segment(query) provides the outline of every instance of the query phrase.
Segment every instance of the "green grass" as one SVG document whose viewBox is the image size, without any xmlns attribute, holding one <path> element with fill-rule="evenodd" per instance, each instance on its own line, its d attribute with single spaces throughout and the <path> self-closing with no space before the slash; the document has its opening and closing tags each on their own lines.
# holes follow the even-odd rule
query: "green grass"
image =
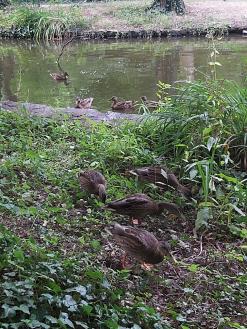
<svg viewBox="0 0 247 329">
<path fill-rule="evenodd" d="M 72 31 L 76 28 L 87 29 L 90 25 L 88 21 L 79 13 L 76 7 L 72 7 L 68 10 L 57 8 L 55 10 L 43 9 L 28 7 L 22 6 L 24 7 L 18 7 L 9 11 L 7 15 L 5 12 L 1 14 L 1 25 L 6 28 L 11 28 L 13 25 L 19 32 L 20 36 L 30 36 L 36 39 L 43 39 L 48 40 L 61 39 L 65 36 L 67 32 Z"/>
<path fill-rule="evenodd" d="M 244 153 L 247 115 L 246 92 L 235 86 L 213 81 L 207 81 L 184 85 L 172 91 L 172 97 L 167 85 L 160 83 L 159 93 L 163 103 L 160 109 L 146 121 L 139 123 L 128 123 L 116 126 L 101 124 L 82 125 L 80 121 L 71 121 L 65 118 L 59 121 L 44 118 L 30 117 L 25 113 L 14 113 L 0 112 L 0 224 L 0 297 L 1 301 L 0 316 L 1 328 L 100 328 L 104 329 L 121 328 L 143 329 L 158 328 L 200 328 L 204 323 L 206 328 L 244 328 L 244 312 L 246 281 L 245 269 L 246 207 L 247 188 L 243 181 L 247 174 L 239 159 Z M 158 218 L 149 218 L 144 221 L 145 227 L 161 238 L 167 238 L 178 261 L 177 266 L 165 261 L 148 274 L 137 266 L 130 271 L 120 269 L 119 260 L 122 253 L 109 238 L 105 231 L 106 226 L 115 221 L 129 225 L 129 220 L 104 211 L 98 200 L 85 194 L 80 187 L 77 176 L 78 171 L 92 167 L 103 172 L 108 182 L 108 200 L 143 191 L 155 199 L 175 202 L 183 208 L 186 219 L 173 219 L 168 215 L 162 215 Z M 173 169 L 185 184 L 190 183 L 194 189 L 194 202 L 186 201 L 173 190 L 162 191 L 149 184 L 143 185 L 126 175 L 126 169 L 153 164 L 164 164 Z M 194 238 L 195 228 L 198 238 Z"/>
</svg>

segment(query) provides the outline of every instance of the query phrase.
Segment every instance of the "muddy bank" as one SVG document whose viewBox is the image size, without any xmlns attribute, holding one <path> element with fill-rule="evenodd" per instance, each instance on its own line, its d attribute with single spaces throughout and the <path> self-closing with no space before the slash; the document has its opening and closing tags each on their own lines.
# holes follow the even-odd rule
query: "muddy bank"
<svg viewBox="0 0 247 329">
<path fill-rule="evenodd" d="M 97 122 L 112 122 L 122 120 L 135 120 L 133 121 L 139 120 L 141 116 L 137 114 L 128 114 L 109 111 L 104 113 L 94 109 L 89 109 L 67 108 L 58 108 L 56 109 L 46 105 L 41 104 L 23 103 L 19 103 L 11 101 L 2 101 L 0 104 L 0 110 L 8 111 L 13 112 L 18 112 L 22 113 L 22 111 L 26 111 L 29 115 L 51 118 L 58 118 L 65 115 L 72 119 L 77 119 L 83 121 L 91 120 Z"/>
<path fill-rule="evenodd" d="M 204 36 L 208 33 L 208 29 L 204 29 L 190 28 L 182 29 L 174 30 L 176 29 L 153 30 L 136 30 L 122 31 L 112 30 L 86 31 L 78 28 L 67 32 L 64 36 L 64 38 L 76 37 L 83 40 L 95 40 L 118 39 L 145 39 L 158 38 L 181 37 L 187 37 Z M 32 39 L 35 35 L 28 29 L 22 29 L 16 28 L 8 29 L 0 28 L 0 38 L 13 39 Z M 216 36 L 218 33 L 228 35 L 232 35 L 234 34 L 241 35 L 245 33 L 243 31 L 247 30 L 247 25 L 245 28 L 241 27 L 232 27 L 228 26 L 223 29 L 214 29 Z"/>
</svg>

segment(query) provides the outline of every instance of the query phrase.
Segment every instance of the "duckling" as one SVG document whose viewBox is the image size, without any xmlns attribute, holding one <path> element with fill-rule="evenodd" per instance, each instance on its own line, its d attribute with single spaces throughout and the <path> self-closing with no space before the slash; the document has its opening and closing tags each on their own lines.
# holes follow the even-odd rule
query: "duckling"
<svg viewBox="0 0 247 329">
<path fill-rule="evenodd" d="M 105 177 L 99 172 L 94 170 L 90 170 L 82 172 L 79 175 L 79 179 L 81 187 L 87 192 L 94 195 L 98 196 L 101 201 L 105 203 L 106 199 L 106 187 L 107 185 Z"/>
<path fill-rule="evenodd" d="M 129 216 L 132 220 L 132 224 L 138 224 L 141 219 L 148 215 L 160 215 L 165 209 L 174 214 L 180 217 L 184 217 L 183 216 L 178 206 L 172 203 L 163 202 L 159 203 L 155 202 L 148 196 L 144 194 L 134 194 L 124 198 L 110 202 L 106 204 L 105 209 L 115 212 L 119 214 Z"/>
<path fill-rule="evenodd" d="M 169 244 L 165 241 L 159 241 L 152 233 L 140 228 L 133 227 L 127 226 L 123 226 L 117 223 L 116 223 L 107 230 L 112 234 L 112 235 L 117 244 L 125 251 L 125 253 L 121 261 L 123 268 L 127 267 L 126 266 L 126 258 L 127 254 L 142 263 L 142 266 L 146 269 L 150 269 L 151 265 L 157 264 L 163 261 L 165 255 L 170 255 L 173 257 L 170 252 L 170 248 Z"/>
<path fill-rule="evenodd" d="M 120 111 L 129 110 L 133 110 L 134 108 L 134 102 L 129 100 L 130 101 L 118 100 L 119 99 L 115 96 L 114 96 L 109 100 L 112 101 L 112 105 L 111 106 L 112 110 Z"/>
<path fill-rule="evenodd" d="M 159 104 L 159 102 L 151 100 L 148 100 L 146 96 L 142 96 L 141 99 L 146 107 L 150 109 L 154 109 L 158 108 Z"/>
<path fill-rule="evenodd" d="M 168 169 L 164 167 L 156 166 L 151 166 L 149 167 L 137 168 L 129 171 L 129 173 L 138 176 L 138 178 L 142 181 L 147 181 L 157 185 L 157 186 L 164 187 L 164 185 L 168 185 L 173 187 L 178 191 L 185 197 L 189 199 L 192 197 L 192 193 L 190 189 L 180 183 L 174 173 Z"/>
<path fill-rule="evenodd" d="M 90 109 L 92 105 L 92 103 L 94 99 L 92 97 L 88 98 L 82 99 L 78 97 L 76 99 L 76 106 L 74 107 L 84 109 Z"/>
<path fill-rule="evenodd" d="M 62 72 L 64 73 L 50 73 L 50 75 L 54 80 L 59 81 L 66 81 L 68 79 L 69 75 L 67 72 Z"/>
</svg>

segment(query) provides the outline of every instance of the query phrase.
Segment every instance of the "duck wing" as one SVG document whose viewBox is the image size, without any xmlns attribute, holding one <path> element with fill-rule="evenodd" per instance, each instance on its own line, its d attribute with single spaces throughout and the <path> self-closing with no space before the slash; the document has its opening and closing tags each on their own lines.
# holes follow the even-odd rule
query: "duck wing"
<svg viewBox="0 0 247 329">
<path fill-rule="evenodd" d="M 146 259 L 151 258 L 150 256 L 155 254 L 159 246 L 159 242 L 153 234 L 145 230 L 128 226 L 124 226 L 117 224 L 115 224 L 111 232 L 113 235 L 115 240 L 118 244 L 120 246 L 128 253 L 134 257 L 141 260 L 145 261 Z"/>
<path fill-rule="evenodd" d="M 122 209 L 120 208 L 128 209 L 132 209 L 133 207 L 135 208 L 142 207 L 148 203 L 150 203 L 151 200 L 147 195 L 143 194 L 134 194 L 118 200 L 113 201 L 107 204 L 107 207 L 113 209 Z"/>
<path fill-rule="evenodd" d="M 106 186 L 106 181 L 104 177 L 100 172 L 91 170 L 93 171 L 87 171 L 80 173 L 79 178 L 80 184 L 82 188 L 90 193 L 94 193 L 98 192 L 98 185 L 101 184 L 105 186 Z"/>
</svg>

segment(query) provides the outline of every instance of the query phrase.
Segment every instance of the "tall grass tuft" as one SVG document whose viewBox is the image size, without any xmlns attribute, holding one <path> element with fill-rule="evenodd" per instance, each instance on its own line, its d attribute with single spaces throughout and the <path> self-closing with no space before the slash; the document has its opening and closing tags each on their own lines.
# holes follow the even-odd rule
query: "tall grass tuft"
<svg viewBox="0 0 247 329">
<path fill-rule="evenodd" d="M 72 8 L 67 11 L 63 11 L 59 10 L 55 11 L 33 8 L 23 6 L 10 13 L 7 18 L 9 26 L 13 26 L 18 29 L 23 30 L 24 33 L 28 33 L 32 37 L 39 40 L 42 39 L 48 40 L 61 39 L 71 30 L 76 27 L 87 28 L 89 25 L 81 15 L 76 10 L 76 8 Z"/>
</svg>

